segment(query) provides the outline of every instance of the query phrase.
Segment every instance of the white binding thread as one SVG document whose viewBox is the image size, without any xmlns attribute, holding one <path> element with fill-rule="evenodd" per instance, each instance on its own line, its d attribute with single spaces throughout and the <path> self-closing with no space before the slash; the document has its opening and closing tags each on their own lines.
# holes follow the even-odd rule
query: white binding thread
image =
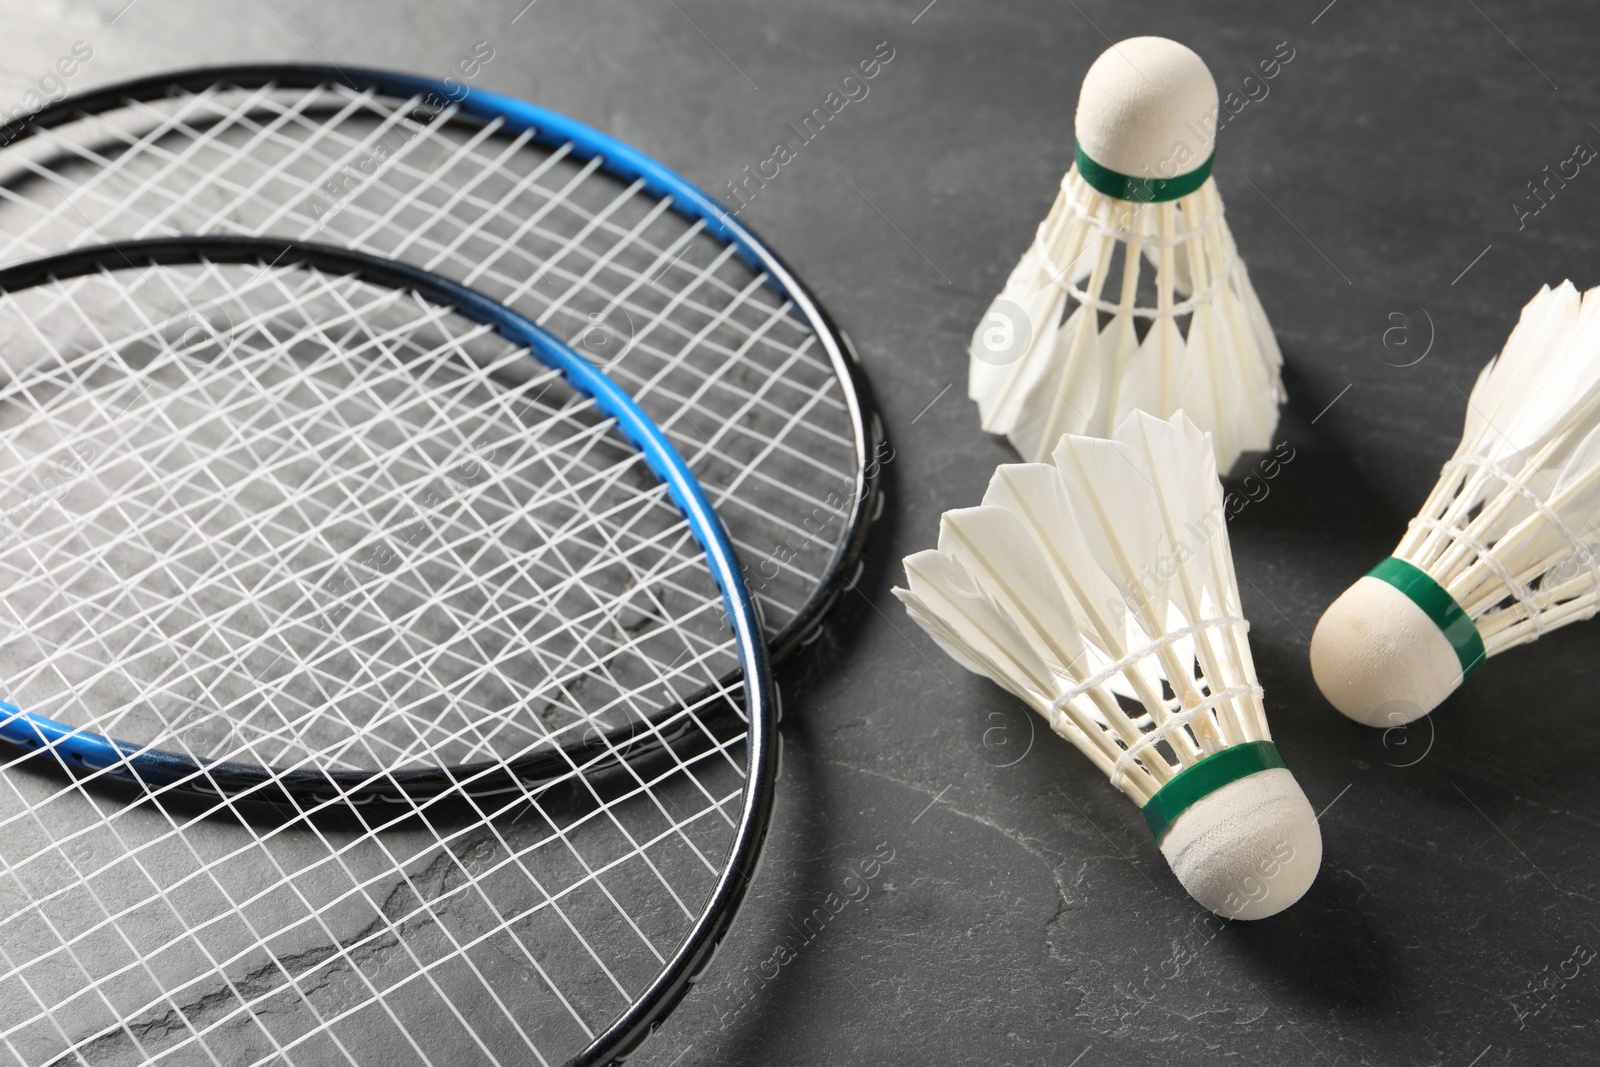
<svg viewBox="0 0 1600 1067">
<path fill-rule="evenodd" d="M 1066 291 L 1079 305 L 1110 314 L 1124 314 L 1139 318 L 1174 318 L 1193 313 L 1197 308 L 1214 303 L 1221 288 L 1230 283 L 1238 258 L 1236 249 L 1230 241 L 1226 257 L 1206 289 L 1165 309 L 1123 306 L 1092 295 L 1074 284 L 1069 273 L 1057 264 L 1044 245 L 1043 236 L 1048 219 L 1037 228 L 1031 249 L 1041 268 L 1055 285 Z M 1207 229 L 1222 223 L 1221 207 L 1183 234 L 1168 238 L 1141 235 L 1107 226 L 1091 213 L 1074 197 L 1063 178 L 1063 190 L 1067 191 L 1069 208 L 1075 216 L 1104 238 L 1109 238 L 1139 249 L 1175 247 L 1192 242 Z"/>
<path fill-rule="evenodd" d="M 1495 477 L 1530 505 L 1542 518 L 1565 538 L 1574 555 L 1587 566 L 1596 585 L 1600 589 L 1600 560 L 1543 499 L 1497 461 L 1483 456 L 1470 455 L 1452 458 L 1444 464 L 1443 471 L 1461 468 L 1481 469 Z M 1450 526 L 1439 520 L 1419 517 L 1412 522 L 1423 528 L 1441 533 L 1468 546 L 1506 587 L 1513 597 L 1526 611 L 1536 639 L 1544 633 L 1542 614 L 1549 610 L 1549 605 L 1539 606 L 1540 597 L 1528 586 L 1518 582 L 1505 565 L 1494 555 L 1491 547 L 1468 535 L 1465 531 Z"/>
<path fill-rule="evenodd" d="M 1118 757 L 1109 780 L 1113 786 L 1120 787 L 1123 777 L 1131 765 L 1149 748 L 1168 738 L 1172 731 L 1188 725 L 1192 720 L 1214 710 L 1224 702 L 1247 694 L 1259 697 L 1264 693 L 1258 684 L 1240 684 L 1210 694 L 1194 707 L 1170 716 L 1151 732 L 1141 737 Z"/>
<path fill-rule="evenodd" d="M 1045 712 L 1053 730 L 1065 734 L 1062 723 L 1077 728 L 1065 711 L 1066 706 L 1083 695 L 1126 673 L 1129 668 L 1165 648 L 1205 630 L 1237 627 L 1247 634 L 1250 627 L 1248 620 L 1237 616 L 1221 616 L 1206 619 L 1167 633 L 1150 644 L 1115 661 L 1093 676 L 1077 684 L 1057 697 Z M 1263 691 L 1258 684 L 1232 686 L 1207 695 L 1194 707 L 1165 717 L 1119 756 L 1110 778 L 1111 784 L 1120 788 L 1122 779 L 1131 764 L 1147 748 L 1169 738 L 1172 731 L 1186 725 L 1199 715 L 1213 710 L 1225 701 L 1247 694 L 1260 697 Z M 1154 714 L 1147 711 L 1147 716 L 1154 724 Z"/>
<path fill-rule="evenodd" d="M 1228 284 L 1238 259 L 1236 253 L 1230 252 L 1211 285 L 1202 292 L 1186 300 L 1178 302 L 1166 309 L 1126 306 L 1093 296 L 1069 280 L 1068 274 L 1054 262 L 1040 245 L 1036 237 L 1032 250 L 1039 261 L 1039 265 L 1056 285 L 1061 288 L 1079 304 L 1099 312 L 1152 319 L 1175 318 L 1190 314 L 1200 307 L 1215 303 L 1219 291 Z"/>
</svg>

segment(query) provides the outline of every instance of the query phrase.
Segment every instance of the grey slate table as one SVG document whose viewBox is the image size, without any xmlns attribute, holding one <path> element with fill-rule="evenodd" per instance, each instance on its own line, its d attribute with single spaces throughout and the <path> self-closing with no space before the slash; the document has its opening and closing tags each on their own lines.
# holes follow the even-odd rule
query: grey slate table
<svg viewBox="0 0 1600 1067">
<path fill-rule="evenodd" d="M 889 41 L 893 61 L 743 212 L 808 280 L 861 349 L 891 428 L 890 505 L 868 570 L 813 658 L 786 673 L 785 771 L 765 871 L 715 969 L 638 1058 L 644 1064 L 1359 1064 L 1470 1065 L 1595 1063 L 1600 995 L 1600 706 L 1600 622 L 1571 628 L 1490 664 L 1428 722 L 1388 737 L 1345 723 L 1314 690 L 1306 641 L 1325 603 L 1391 547 L 1455 443 L 1470 384 L 1541 283 L 1600 284 L 1600 175 L 1589 165 L 1540 203 L 1528 191 L 1582 142 L 1600 147 L 1600 11 L 1578 0 L 1528 6 L 1493 0 L 1378 5 L 1367 0 L 1194 4 L 1068 0 L 794 0 L 535 0 L 203 3 L 196 0 L 4 0 L 0 90 L 18 97 L 77 39 L 95 49 L 73 87 L 169 67 L 252 59 L 327 60 L 440 72 L 479 39 L 498 50 L 483 83 L 570 113 L 633 142 L 713 191 L 761 160 L 855 63 Z M 1178 37 L 1207 58 L 1223 91 L 1254 95 L 1219 135 L 1216 172 L 1234 231 L 1286 355 L 1290 399 L 1278 434 L 1294 456 L 1232 523 L 1232 542 L 1275 736 L 1322 817 L 1326 861 L 1319 881 L 1297 907 L 1268 923 L 1226 925 L 1197 912 L 1165 868 L 1134 808 L 1006 695 L 943 658 L 888 596 L 903 553 L 931 544 L 942 509 L 973 503 L 1008 447 L 980 434 L 964 391 L 966 336 L 1046 210 L 1071 154 L 1071 115 L 1083 70 L 1109 41 L 1145 32 Z M 1294 57 L 1263 90 L 1243 78 L 1286 41 Z"/>
</svg>

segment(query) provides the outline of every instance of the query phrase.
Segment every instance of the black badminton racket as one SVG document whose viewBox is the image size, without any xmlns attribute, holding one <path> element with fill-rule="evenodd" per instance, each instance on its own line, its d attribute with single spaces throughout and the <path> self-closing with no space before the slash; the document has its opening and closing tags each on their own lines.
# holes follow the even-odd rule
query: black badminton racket
<svg viewBox="0 0 1600 1067">
<path fill-rule="evenodd" d="M 0 1044 L 15 1063 L 600 1063 L 628 1053 L 679 1000 L 721 940 L 752 876 L 772 801 L 774 699 L 755 610 L 716 512 L 671 444 L 618 386 L 537 325 L 466 287 L 375 256 L 277 239 L 196 236 L 86 248 L 0 270 L 0 583 L 0 734 L 14 749 L 0 776 Z"/>
</svg>

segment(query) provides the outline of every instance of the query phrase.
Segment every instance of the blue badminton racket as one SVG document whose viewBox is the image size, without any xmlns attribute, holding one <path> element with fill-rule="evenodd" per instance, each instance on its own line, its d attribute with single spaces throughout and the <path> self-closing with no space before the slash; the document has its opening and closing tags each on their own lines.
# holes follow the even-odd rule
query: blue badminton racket
<svg viewBox="0 0 1600 1067">
<path fill-rule="evenodd" d="M 496 298 L 563 339 L 625 388 L 687 460 L 728 527 L 749 587 L 762 610 L 775 663 L 818 635 L 828 612 L 858 577 L 871 521 L 881 509 L 880 468 L 891 457 L 864 378 L 846 340 L 805 285 L 731 210 L 663 165 L 611 136 L 541 107 L 467 84 L 359 68 L 267 64 L 162 73 L 68 97 L 0 130 L 0 262 L 129 238 L 190 234 L 265 235 L 342 245 L 423 267 Z"/>
</svg>

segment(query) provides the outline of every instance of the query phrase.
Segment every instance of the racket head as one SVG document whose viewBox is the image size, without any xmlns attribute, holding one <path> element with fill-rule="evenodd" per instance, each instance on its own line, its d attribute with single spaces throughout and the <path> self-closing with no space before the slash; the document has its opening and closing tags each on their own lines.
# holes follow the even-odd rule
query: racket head
<svg viewBox="0 0 1600 1067">
<path fill-rule="evenodd" d="M 819 635 L 823 618 L 860 575 L 870 524 L 882 510 L 880 467 L 892 457 L 864 375 L 849 343 L 804 283 L 728 209 L 664 165 L 599 130 L 536 105 L 475 87 L 377 70 L 301 64 L 263 64 L 196 69 L 136 79 L 65 98 L 0 133 L 0 261 L 83 244 L 182 233 L 268 234 L 342 245 L 421 265 L 500 299 L 604 365 L 678 446 L 718 508 L 743 559 L 745 577 L 768 623 L 770 656 L 779 662 Z"/>
<path fill-rule="evenodd" d="M 427 462 L 426 426 L 508 409 L 504 396 L 570 390 L 540 410 L 540 450 L 576 456 L 554 495 L 588 480 L 599 502 L 644 468 L 660 485 L 653 498 L 684 521 L 673 545 L 693 542 L 714 607 L 683 610 L 733 630 L 722 646 L 693 644 L 706 685 L 667 722 L 645 711 L 628 730 L 592 729 L 579 746 L 557 736 L 582 722 L 518 736 L 480 760 L 429 767 L 424 723 L 407 759 L 386 767 L 276 766 L 261 754 L 280 735 L 313 736 L 296 722 L 236 737 L 218 759 L 162 747 L 168 733 L 119 740 L 102 722 L 147 719 L 156 696 L 99 706 L 111 661 L 89 671 L 41 667 L 20 682 L 25 692 L 42 684 L 78 716 L 65 722 L 27 709 L 5 714 L 0 735 L 20 750 L 0 778 L 0 866 L 15 908 L 0 923 L 0 957 L 19 996 L 0 1035 L 20 1063 L 97 1048 L 156 1062 L 208 1062 L 213 1039 L 359 1063 L 352 1041 L 382 1032 L 401 1060 L 436 1061 L 447 1031 L 492 1063 L 501 1043 L 542 1061 L 606 1062 L 642 1041 L 709 962 L 752 878 L 773 803 L 775 698 L 756 615 L 726 533 L 683 460 L 623 391 L 560 341 L 493 300 L 416 268 L 334 248 L 264 238 L 163 239 L 86 249 L 0 270 L 0 319 L 10 336 L 0 402 L 11 449 L 78 458 L 77 485 L 30 506 L 0 552 L 14 578 L 54 569 L 50 582 L 12 581 L 12 615 L 44 623 L 0 642 L 0 660 L 15 661 L 24 636 L 75 663 L 111 657 L 93 641 L 62 638 L 63 618 L 93 631 L 151 588 L 193 610 L 175 620 L 139 600 L 131 662 L 150 663 L 152 646 L 232 640 L 223 661 L 250 679 L 250 651 L 275 638 L 302 667 L 323 662 L 327 637 L 305 621 L 264 634 L 239 623 L 238 605 L 272 602 L 270 573 L 295 569 L 314 556 L 307 530 L 338 527 L 340 516 L 310 510 L 325 482 L 348 489 L 352 468 L 413 493 L 431 476 L 393 477 Z M 342 438 L 384 440 L 383 462 L 311 469 L 291 495 L 265 496 L 229 456 L 262 456 L 263 478 L 305 468 L 259 446 L 287 441 L 322 457 L 330 442 L 311 435 L 338 412 Z M 213 526 L 225 546 L 167 590 L 147 566 L 156 546 L 189 563 L 199 550 L 179 539 L 125 533 L 167 510 Z M 443 546 L 471 540 L 471 559 L 484 559 L 487 525 L 464 504 L 412 563 L 366 595 L 376 607 L 409 597 Z M 180 310 L 206 305 L 223 288 L 235 302 L 210 304 L 238 317 L 227 347 L 172 345 L 167 321 L 136 304 L 178 294 Z M 649 643 L 652 626 L 609 640 L 580 671 L 569 639 L 517 620 L 505 623 L 512 634 L 560 640 L 571 685 L 631 677 L 618 652 Z M 539 1046 L 476 949 L 487 944 L 514 962 L 559 1055 Z M 677 595 L 679 559 L 664 560 L 652 528 L 625 579 L 644 589 L 654 562 Z M 340 1009 L 364 1020 L 354 1039 L 315 997 L 338 975 L 355 991 Z M 601 546 L 551 584 L 606 591 Z M 424 612 L 388 613 L 392 632 L 453 646 Z M 76 508 L 115 537 L 79 537 L 40 516 Z M 551 543 L 600 530 L 622 544 L 629 526 L 620 516 L 585 526 L 556 525 Z M 200 410 L 226 388 L 235 440 L 218 438 Z M 222 929 L 230 916 L 270 913 L 293 915 L 287 929 Z M 262 687 L 262 699 L 313 713 L 281 677 Z M 331 334 L 305 307 L 339 309 L 362 326 Z M 301 1020 L 293 1037 L 259 1021 L 265 1003 Z M 416 673 L 464 686 L 471 709 L 482 706 L 481 685 L 431 668 Z M 505 482 L 528 494 L 533 466 L 505 462 Z M 362 355 L 361 375 L 334 371 L 340 346 Z M 115 448 L 93 449 L 84 428 L 116 427 Z M 449 1021 L 425 1036 L 407 1023 L 443 1011 Z M 511 543 L 527 534 L 496 511 L 494 529 Z M 149 693 L 204 674 L 163 671 Z M 233 695 L 224 670 L 206 678 L 206 693 Z M 486 998 L 500 1014 L 483 1020 L 463 1004 Z M 571 436 L 554 437 L 552 409 L 574 422 Z M 277 539 L 260 560 L 237 562 L 270 534 Z M 545 959 L 540 947 L 560 937 L 572 954 Z M 186 439 L 204 446 L 203 462 L 173 450 Z M 228 561 L 254 584 L 217 581 Z M 376 498 L 351 489 L 344 497 L 371 512 Z M 376 735 L 375 723 L 355 718 L 352 735 Z M 688 732 L 698 744 L 686 760 L 675 747 Z M 469 620 L 479 647 L 493 626 Z M 360 680 L 328 698 L 363 696 Z M 125 278 L 165 284 L 148 295 Z M 331 630 L 356 616 L 312 619 Z M 550 372 L 526 373 L 530 353 Z M 528 676 L 501 670 L 505 687 Z M 736 692 L 716 679 L 743 676 Z"/>
</svg>

